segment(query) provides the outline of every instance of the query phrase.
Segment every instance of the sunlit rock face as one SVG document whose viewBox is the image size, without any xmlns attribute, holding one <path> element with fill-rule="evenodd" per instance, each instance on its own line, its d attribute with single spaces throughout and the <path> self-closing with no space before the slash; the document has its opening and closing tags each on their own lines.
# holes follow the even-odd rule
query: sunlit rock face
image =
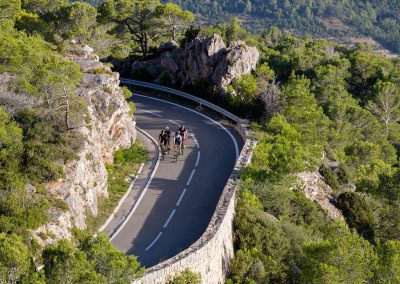
<svg viewBox="0 0 400 284">
<path fill-rule="evenodd" d="M 245 42 L 241 41 L 234 41 L 227 46 L 219 35 L 215 34 L 213 36 L 205 38 L 197 37 L 192 41 L 186 44 L 184 48 L 180 48 L 177 43 L 173 41 L 162 44 L 157 50 L 158 55 L 151 59 L 142 61 L 136 61 L 132 64 L 131 71 L 132 78 L 144 73 L 151 77 L 155 83 L 162 83 L 167 78 L 173 86 L 181 87 L 185 87 L 196 84 L 196 81 L 203 80 L 211 82 L 221 90 L 226 90 L 233 79 L 249 73 L 255 69 L 260 56 L 256 48 L 247 46 Z"/>
<path fill-rule="evenodd" d="M 79 95 L 87 101 L 88 105 L 83 124 L 78 130 L 83 134 L 82 145 L 82 150 L 77 154 L 78 158 L 70 163 L 64 165 L 64 178 L 47 185 L 47 190 L 56 198 L 66 202 L 68 209 L 64 210 L 54 208 L 50 209 L 51 221 L 34 232 L 39 236 L 45 233 L 51 233 L 45 241 L 38 238 L 44 245 L 58 239 L 71 237 L 70 227 L 86 228 L 86 215 L 90 214 L 94 216 L 98 215 L 98 197 L 107 197 L 107 172 L 105 166 L 105 162 L 112 162 L 114 152 L 119 148 L 130 146 L 136 139 L 135 123 L 130 113 L 130 108 L 125 100 L 122 90 L 119 86 L 119 74 L 111 71 L 110 67 L 100 62 L 97 56 L 93 54 L 91 48 L 84 46 L 80 48 L 81 53 L 67 56 L 68 58 L 78 63 L 83 73 L 83 77 L 77 91 Z"/>
</svg>

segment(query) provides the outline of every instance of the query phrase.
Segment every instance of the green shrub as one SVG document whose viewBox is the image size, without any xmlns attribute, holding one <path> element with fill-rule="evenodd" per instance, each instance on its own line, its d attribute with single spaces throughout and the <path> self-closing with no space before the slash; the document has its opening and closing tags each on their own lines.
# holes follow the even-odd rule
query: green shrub
<svg viewBox="0 0 400 284">
<path fill-rule="evenodd" d="M 337 175 L 334 173 L 330 167 L 323 164 L 319 169 L 320 174 L 324 177 L 326 183 L 335 191 L 341 190 L 340 189 L 340 184 L 339 184 Z"/>
<path fill-rule="evenodd" d="M 130 110 L 128 114 L 128 115 L 133 117 L 134 113 L 136 112 L 136 108 L 134 103 L 131 101 L 129 103 L 128 101 L 129 108 L 130 106 Z"/>
<path fill-rule="evenodd" d="M 338 169 L 336 173 L 339 181 L 342 185 L 348 184 L 350 182 L 349 175 L 348 171 L 345 165 L 341 164 Z"/>
<path fill-rule="evenodd" d="M 338 196 L 337 200 L 337 204 L 338 208 L 342 211 L 349 226 L 356 229 L 358 233 L 366 239 L 372 242 L 374 241 L 375 235 L 374 229 L 375 227 L 375 221 L 372 210 L 366 199 L 362 197 L 359 193 L 348 192 L 344 192 Z"/>
<path fill-rule="evenodd" d="M 138 163 L 136 164 L 142 163 L 146 161 L 147 154 L 147 150 L 141 146 L 140 142 L 135 142 L 130 148 L 126 149 L 120 149 L 115 152 L 114 157 L 114 162 L 117 164 L 134 163 Z"/>
<path fill-rule="evenodd" d="M 103 87 L 104 92 L 109 93 L 107 94 L 112 94 L 113 93 L 113 89 L 109 87 L 105 87 L 104 89 Z"/>
<path fill-rule="evenodd" d="M 170 284 L 200 284 L 201 282 L 201 277 L 199 273 L 192 272 L 192 271 L 187 268 L 186 269 L 177 275 L 173 277 L 173 279 L 168 281 L 167 283 Z"/>
<path fill-rule="evenodd" d="M 132 93 L 129 89 L 128 87 L 124 86 L 123 85 L 122 90 L 123 94 L 125 99 L 127 100 L 131 98 L 132 97 Z"/>
<path fill-rule="evenodd" d="M 93 74 L 105 74 L 112 75 L 112 71 L 109 70 L 103 67 L 99 68 L 97 68 L 92 71 Z"/>
</svg>

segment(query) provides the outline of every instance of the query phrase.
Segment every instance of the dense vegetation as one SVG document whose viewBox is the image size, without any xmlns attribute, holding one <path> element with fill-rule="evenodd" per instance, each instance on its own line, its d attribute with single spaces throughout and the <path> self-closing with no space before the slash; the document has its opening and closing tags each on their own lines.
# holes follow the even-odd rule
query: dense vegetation
<svg viewBox="0 0 400 284">
<path fill-rule="evenodd" d="M 73 39 L 81 43 L 89 43 L 94 34 L 106 41 L 114 36 L 105 34 L 109 27 L 97 24 L 97 9 L 85 3 L 76 3 L 70 4 L 66 1 L 1 1 L 0 28 L 0 252 L 0 283 L 130 283 L 133 278 L 141 274 L 143 270 L 135 257 L 126 255 L 113 247 L 106 236 L 101 234 L 93 238 L 87 232 L 75 231 L 75 237 L 71 241 L 63 240 L 43 248 L 31 233 L 31 229 L 36 229 L 50 220 L 49 209 L 68 210 L 66 203 L 56 199 L 46 191 L 46 185 L 63 177 L 63 164 L 75 160 L 85 140 L 78 128 L 84 126 L 89 116 L 87 102 L 78 95 L 77 88 L 82 77 L 79 66 L 65 57 L 67 53 L 77 52 L 69 42 Z M 145 155 L 142 148 L 135 144 L 131 149 L 117 151 L 115 167 L 119 167 L 124 178 L 133 173 L 133 164 L 141 162 Z M 122 183 L 112 194 L 121 195 Z M 112 53 L 112 45 L 99 50 Z M 43 241 L 53 233 L 40 233 Z M 126 165 L 130 166 L 131 172 L 127 172 Z M 43 270 L 36 270 L 43 265 Z"/>
<path fill-rule="evenodd" d="M 229 24 L 220 25 L 202 33 L 219 32 L 228 40 L 243 39 L 256 45 L 261 53 L 261 61 L 255 72 L 235 80 L 226 95 L 219 95 L 219 102 L 253 121 L 253 128 L 259 141 L 249 167 L 242 173 L 243 183 L 237 209 L 235 224 L 235 243 L 237 250 L 232 266 L 233 275 L 231 281 L 235 283 L 303 282 L 312 283 L 344 282 L 349 283 L 373 282 L 378 283 L 398 283 L 400 275 L 398 258 L 400 254 L 400 182 L 399 158 L 400 140 L 400 88 L 399 59 L 392 60 L 379 56 L 366 46 L 360 45 L 353 48 L 345 48 L 324 40 L 313 40 L 309 37 L 298 38 L 274 28 L 265 32 L 263 36 L 250 35 L 240 28 L 237 20 Z M 307 171 L 319 171 L 334 191 L 334 203 L 343 213 L 346 223 L 330 220 L 320 206 L 305 198 L 296 177 L 297 173 Z M 217 98 L 214 94 L 206 96 L 210 99 Z"/>
<path fill-rule="evenodd" d="M 400 5 L 399 1 L 385 0 L 351 1 L 345 0 L 326 0 L 308 1 L 286 0 L 282 1 L 272 0 L 261 1 L 257 0 L 222 0 L 218 1 L 198 0 L 164 0 L 164 2 L 172 2 L 180 5 L 183 9 L 187 9 L 195 13 L 201 23 L 214 24 L 229 20 L 231 16 L 238 16 L 244 19 L 248 28 L 261 32 L 267 28 L 273 26 L 293 31 L 301 35 L 311 34 L 320 37 L 346 38 L 363 35 L 372 37 L 391 50 L 398 53 L 400 49 Z"/>
<path fill-rule="evenodd" d="M 259 142 L 250 165 L 242 174 L 243 182 L 238 202 L 235 229 L 236 256 L 232 264 L 232 283 L 302 282 L 395 283 L 400 282 L 400 172 L 399 168 L 400 136 L 400 60 L 380 57 L 363 44 L 348 49 L 325 40 L 314 40 L 310 37 L 298 38 L 276 28 L 265 30 L 258 36 L 247 33 L 237 19 L 208 28 L 192 28 L 185 33 L 186 29 L 194 19 L 193 15 L 172 4 L 165 5 L 155 0 L 107 0 L 96 8 L 86 3 L 65 1 L 0 0 L 0 248 L 0 278 L 6 282 L 63 283 L 126 283 L 142 271 L 135 258 L 126 256 L 114 249 L 104 235 L 94 237 L 76 230 L 73 242 L 61 241 L 42 249 L 28 232 L 48 221 L 47 209 L 52 206 L 66 207 L 46 194 L 43 184 L 63 176 L 60 164 L 74 159 L 83 139 L 74 128 L 84 122 L 86 104 L 74 93 L 82 75 L 77 65 L 65 59 L 62 54 L 73 51 L 70 40 L 95 46 L 102 57 L 153 56 L 154 48 L 164 40 L 176 39 L 183 43 L 199 33 L 203 36 L 218 32 L 228 42 L 240 39 L 257 47 L 262 55 L 256 71 L 233 81 L 226 94 L 204 93 L 208 83 L 200 80 L 193 88 L 193 92 L 219 102 L 229 109 L 250 119 Z M 361 29 L 360 17 L 368 17 L 375 11 L 375 20 L 363 25 L 366 33 L 382 30 L 382 39 L 395 49 L 399 29 L 390 33 L 394 40 L 387 40 L 390 26 L 396 28 L 397 23 L 389 21 L 399 14 L 395 2 L 363 2 L 371 14 L 364 15 L 361 1 L 299 3 L 266 1 L 236 1 L 227 12 L 240 13 L 264 17 L 270 13 L 287 28 L 298 26 L 304 31 L 318 31 L 320 17 L 336 16 L 338 11 L 342 20 Z M 319 171 L 334 191 L 335 205 L 342 210 L 346 222 L 330 220 L 319 205 L 308 200 L 301 191 L 295 174 L 304 171 Z M 108 172 L 116 178 L 112 185 L 116 198 L 121 195 L 126 165 L 144 157 L 131 149 L 116 153 L 114 166 L 108 166 Z M 177 283 L 200 280 L 196 274 L 186 272 L 174 279 Z M 212 11 L 221 12 L 229 2 L 212 1 L 216 8 L 203 11 L 203 15 L 214 15 Z M 45 266 L 40 273 L 34 269 L 41 264 Z M 194 5 L 195 1 L 186 1 L 185 5 Z M 112 206 L 105 204 L 105 212 Z M 302 13 L 310 18 L 306 22 Z"/>
</svg>

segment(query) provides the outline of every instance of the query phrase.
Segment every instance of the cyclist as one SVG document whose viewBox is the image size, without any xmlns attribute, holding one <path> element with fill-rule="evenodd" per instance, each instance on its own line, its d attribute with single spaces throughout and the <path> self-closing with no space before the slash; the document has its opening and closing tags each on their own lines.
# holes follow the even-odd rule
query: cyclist
<svg viewBox="0 0 400 284">
<path fill-rule="evenodd" d="M 164 132 L 167 134 L 168 138 L 167 142 L 168 150 L 170 150 L 170 144 L 171 136 L 171 132 L 168 126 L 166 126 Z"/>
<path fill-rule="evenodd" d="M 182 146 L 181 144 L 182 149 L 182 151 L 188 138 L 188 132 L 184 125 L 180 125 L 179 129 L 178 130 L 180 134 L 182 137 Z M 183 154 L 183 151 L 182 152 Z"/>
<path fill-rule="evenodd" d="M 182 136 L 180 134 L 178 130 L 175 134 L 174 139 L 174 153 L 176 157 L 176 155 L 178 149 L 178 154 L 180 153 L 183 140 Z"/>
<path fill-rule="evenodd" d="M 163 155 L 166 155 L 168 152 L 168 134 L 163 130 L 162 129 L 159 135 L 159 141 L 158 141 Z"/>
</svg>

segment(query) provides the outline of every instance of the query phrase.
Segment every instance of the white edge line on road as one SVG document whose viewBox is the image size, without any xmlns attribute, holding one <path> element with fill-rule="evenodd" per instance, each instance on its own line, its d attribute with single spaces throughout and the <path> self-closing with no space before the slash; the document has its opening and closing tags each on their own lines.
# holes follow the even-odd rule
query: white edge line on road
<svg viewBox="0 0 400 284">
<path fill-rule="evenodd" d="M 163 232 L 160 232 L 150 245 L 144 250 L 147 251 L 158 241 L 158 240 L 161 236 Z"/>
<path fill-rule="evenodd" d="M 180 124 L 172 120 L 169 120 L 170 122 L 180 127 Z"/>
<path fill-rule="evenodd" d="M 170 104 L 187 110 L 197 114 L 209 120 L 220 127 L 225 131 L 227 132 L 227 133 L 231 138 L 234 144 L 235 148 L 236 156 L 236 161 L 239 157 L 239 149 L 238 144 L 236 140 L 230 131 L 223 126 L 222 124 L 203 114 L 199 112 L 183 106 L 170 102 L 160 99 L 142 95 L 136 94 L 133 95 L 136 96 L 137 96 L 155 100 Z"/>
<path fill-rule="evenodd" d="M 239 156 L 239 149 L 238 144 L 231 132 L 227 129 L 220 123 L 205 115 L 201 113 L 191 109 L 174 103 L 159 99 L 147 96 L 136 94 L 133 95 L 137 96 L 142 97 L 159 101 L 172 105 L 185 109 L 189 111 L 197 114 L 209 120 L 220 127 L 222 129 L 229 135 L 232 140 L 234 144 L 236 155 L 236 161 Z M 161 156 L 160 150 L 159 152 L 158 159 L 151 175 L 144 189 L 136 202 L 134 207 L 126 218 L 124 222 L 120 225 L 115 233 L 110 236 L 111 241 L 118 235 L 132 216 L 135 211 L 143 198 L 152 180 L 159 165 Z M 143 130 L 137 127 L 137 129 L 143 133 L 147 136 L 154 142 L 158 150 L 158 143 L 153 137 Z M 153 242 L 146 250 L 148 250 L 158 239 L 161 236 L 162 232 L 160 232 L 156 239 Z M 194 169 L 192 173 L 194 175 Z"/>
<path fill-rule="evenodd" d="M 185 187 L 183 191 L 180 196 L 180 197 L 177 202 L 176 205 L 177 207 L 181 205 L 180 204 L 187 190 Z"/>
<path fill-rule="evenodd" d="M 146 112 L 161 118 L 162 116 L 154 112 L 142 109 L 143 108 L 135 108 L 138 110 Z"/>
<path fill-rule="evenodd" d="M 194 175 L 195 171 L 195 169 L 193 169 L 189 178 L 186 184 L 186 186 L 189 186 Z"/>
<path fill-rule="evenodd" d="M 191 134 L 192 137 L 195 143 L 197 148 L 200 148 L 200 146 L 196 137 L 194 134 Z"/>
<path fill-rule="evenodd" d="M 145 164 L 146 163 L 142 163 L 136 175 L 132 181 L 127 191 L 124 195 L 120 200 L 115 208 L 112 213 L 103 225 L 98 231 L 98 232 L 102 232 L 109 224 L 113 219 L 115 216 L 115 215 L 122 205 L 131 192 L 135 183 L 142 171 Z"/>
<path fill-rule="evenodd" d="M 173 217 L 176 211 L 176 209 L 173 209 L 173 210 L 163 226 L 163 228 L 167 228 L 167 227 L 169 223 Z"/>
<path fill-rule="evenodd" d="M 197 158 L 195 166 L 196 168 L 198 166 L 200 159 L 200 151 L 198 151 L 197 156 Z"/>
<path fill-rule="evenodd" d="M 118 228 L 116 232 L 110 236 L 110 240 L 112 241 L 120 232 L 125 226 L 139 205 L 152 181 L 156 172 L 160 162 L 161 154 L 159 150 L 158 149 L 158 144 L 156 140 L 149 134 L 145 131 L 137 127 L 136 126 L 137 129 L 151 139 L 154 144 L 155 144 L 158 151 L 158 158 L 150 177 L 146 184 L 144 189 L 140 195 L 134 206 L 124 221 Z"/>
</svg>

